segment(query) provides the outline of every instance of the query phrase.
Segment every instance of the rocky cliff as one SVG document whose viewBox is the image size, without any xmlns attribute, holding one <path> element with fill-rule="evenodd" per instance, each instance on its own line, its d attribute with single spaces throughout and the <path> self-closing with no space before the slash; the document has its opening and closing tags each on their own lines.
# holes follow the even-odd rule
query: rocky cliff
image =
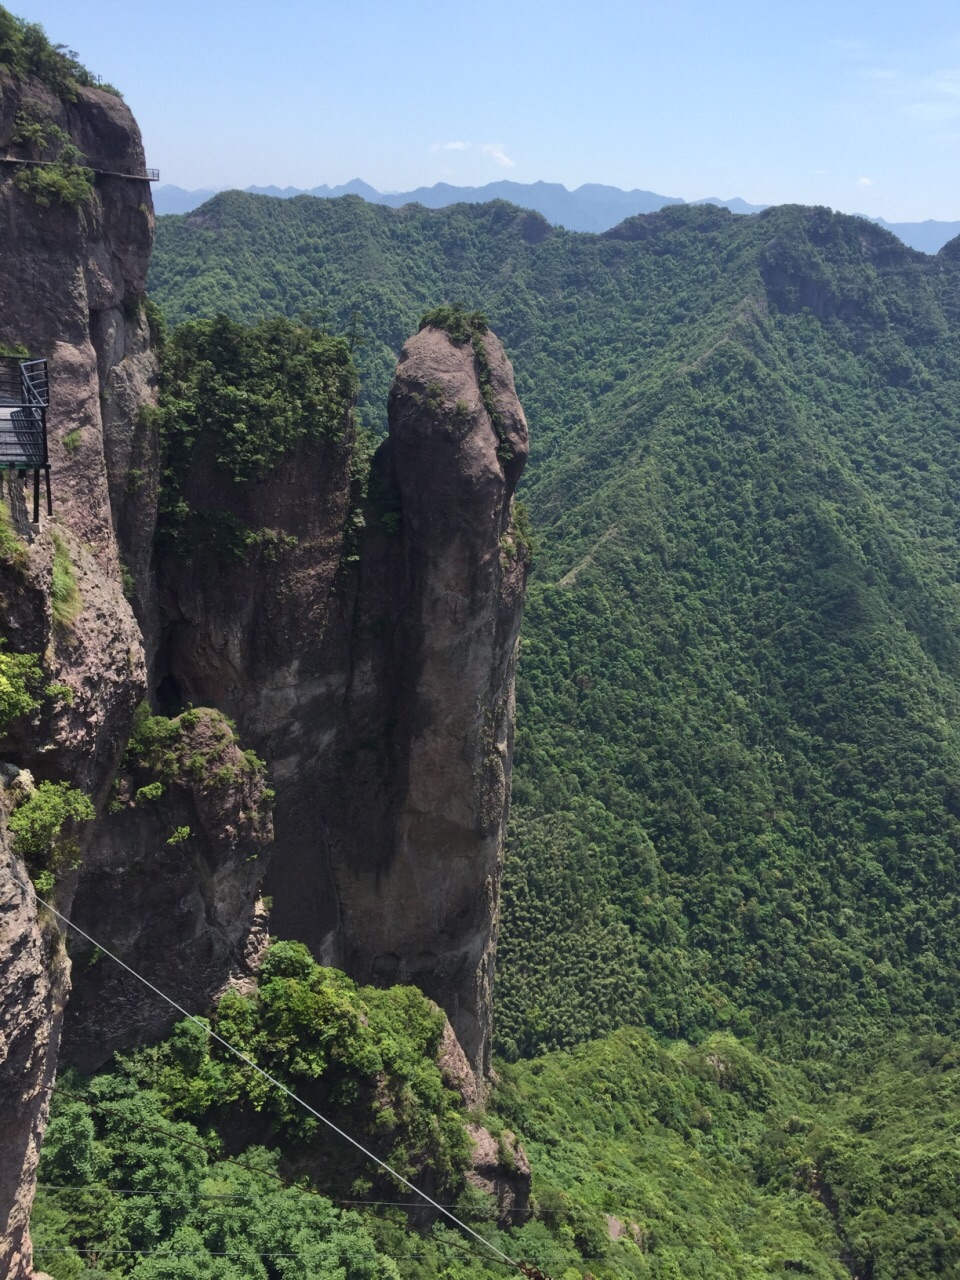
<svg viewBox="0 0 960 1280">
<path fill-rule="evenodd" d="M 38 655 L 46 679 L 61 687 L 61 694 L 7 725 L 0 751 L 3 760 L 46 781 L 68 781 L 102 807 L 146 681 L 141 635 L 122 588 L 120 552 L 112 518 L 103 407 L 120 383 L 134 388 L 137 402 L 148 396 L 154 366 L 141 305 L 153 227 L 148 183 L 98 176 L 85 199 L 69 204 L 17 184 L 22 168 L 4 163 L 0 173 L 0 343 L 49 359 L 54 396 L 49 416 L 49 444 L 54 473 L 55 518 L 36 528 L 26 524 L 20 481 L 13 472 L 6 475 L 7 524 L 16 526 L 0 569 L 4 638 L 11 651 Z M 0 1272 L 13 1278 L 29 1274 L 31 1259 L 26 1225 L 36 1158 L 52 1081 L 69 967 L 60 931 L 50 914 L 38 911 L 25 866 L 5 839 L 0 980 L 0 1062 L 4 1083 L 0 1149 Z M 138 132 L 127 108 L 114 95 L 80 87 L 73 100 L 61 98 L 39 80 L 14 80 L 0 71 L 0 150 L 25 154 L 17 139 L 25 121 L 74 139 L 97 166 L 143 172 L 143 154 Z M 68 873 L 55 890 L 61 910 L 69 909 L 76 876 Z M 136 416 L 114 416 L 113 430 L 133 435 L 138 431 Z M 123 488 L 130 477 L 114 475 L 113 486 Z M 81 853 L 92 832 L 81 836 Z"/>
<path fill-rule="evenodd" d="M 55 91 L 46 81 L 0 72 L 0 152 L 16 161 L 0 164 L 0 345 L 49 360 L 51 394 L 48 424 L 55 514 L 33 526 L 20 474 L 5 472 L 0 513 L 0 586 L 3 650 L 33 664 L 24 705 L 4 703 L 0 763 L 8 788 L 0 797 L 5 820 L 32 795 L 45 822 L 52 820 L 42 804 L 66 786 L 95 816 L 55 835 L 61 851 L 44 871 L 45 891 L 60 911 L 103 930 L 112 945 L 140 960 L 148 949 L 172 994 L 201 1007 L 233 972 L 243 971 L 245 953 L 258 936 L 257 891 L 271 834 L 261 775 L 234 744 L 232 731 L 205 718 L 183 733 L 184 769 L 144 797 L 113 787 L 137 709 L 147 691 L 144 634 L 152 641 L 156 614 L 150 564 L 156 513 L 158 443 L 141 410 L 155 398 L 156 361 L 144 304 L 144 287 L 154 227 L 149 185 L 142 177 L 145 162 L 139 132 L 125 104 L 114 94 L 72 83 Z M 0 1274 L 15 1280 L 30 1274 L 29 1212 L 35 1166 L 54 1074 L 72 963 L 58 920 L 36 902 L 30 879 L 47 855 L 34 839 L 29 868 L 4 821 L 0 839 Z M 155 1034 L 170 1023 L 170 1010 L 148 1005 L 104 969 L 84 965 L 73 973 L 79 999 L 71 1011 L 79 1057 L 99 1062 L 117 1045 Z M 186 763 L 198 758 L 212 766 L 191 774 Z M 89 167 L 64 159 L 78 147 Z M 31 166 L 19 162 L 39 155 L 52 161 Z"/>
<path fill-rule="evenodd" d="M 414 982 L 443 1006 L 476 1070 L 488 1067 L 495 927 L 512 749 L 513 671 L 528 559 L 512 524 L 512 495 L 527 456 L 527 434 L 509 363 L 493 333 L 482 335 L 482 353 L 429 326 L 404 346 L 391 396 L 389 435 L 374 460 L 366 509 L 350 511 L 350 435 L 304 442 L 272 471 L 241 487 L 200 469 L 190 480 L 190 497 L 225 507 L 248 528 L 271 528 L 269 544 L 242 561 L 227 562 L 211 551 L 164 562 L 160 574 L 164 634 L 159 670 L 176 700 L 220 706 L 237 720 L 241 736 L 269 761 L 274 786 L 276 847 L 267 877 L 273 933 L 306 941 L 323 962 L 341 966 L 362 982 Z"/>
<path fill-rule="evenodd" d="M 503 348 L 491 332 L 460 344 L 439 328 L 425 327 L 403 347 L 389 403 L 389 438 L 376 455 L 351 635 L 350 664 L 335 734 L 322 746 L 318 766 L 327 847 L 337 890 L 340 953 L 344 967 L 366 982 L 414 982 L 444 1008 L 470 1061 L 483 1073 L 489 1067 L 494 946 L 513 743 L 514 667 L 527 567 L 526 552 L 513 527 L 512 494 L 527 457 L 527 430 Z M 304 928 L 295 895 L 280 890 L 296 880 L 296 868 L 282 856 L 273 867 L 280 921 L 293 931 Z"/>
<path fill-rule="evenodd" d="M 155 541 L 161 458 L 155 419 L 157 360 L 143 290 L 154 225 L 140 136 L 128 110 L 115 94 L 75 84 L 66 91 L 0 72 L 0 346 L 50 361 L 54 515 L 30 524 L 21 475 L 5 473 L 0 508 L 0 653 L 27 664 L 21 702 L 0 704 L 0 1043 L 0 1274 L 18 1280 L 31 1276 L 28 1210 L 59 1048 L 84 1069 L 164 1033 L 176 1015 L 86 942 L 65 938 L 59 918 L 36 902 L 31 875 L 57 909 L 190 1010 L 202 1011 L 226 984 L 247 981 L 267 935 L 260 883 L 272 855 L 273 932 L 300 939 L 362 981 L 416 983 L 445 1009 L 478 1082 L 489 1065 L 494 944 L 512 751 L 513 675 L 528 559 L 513 520 L 512 495 L 526 458 L 526 426 L 503 348 L 485 328 L 466 340 L 427 326 L 403 348 L 390 404 L 390 433 L 374 459 L 369 498 L 362 503 L 352 469 L 352 417 L 289 448 L 274 466 L 242 485 L 191 462 L 188 494 L 199 509 L 217 507 L 259 533 L 243 554 L 225 557 L 213 542 L 175 559 Z M 24 815 L 68 795 L 77 803 L 32 843 L 23 836 Z"/>
</svg>

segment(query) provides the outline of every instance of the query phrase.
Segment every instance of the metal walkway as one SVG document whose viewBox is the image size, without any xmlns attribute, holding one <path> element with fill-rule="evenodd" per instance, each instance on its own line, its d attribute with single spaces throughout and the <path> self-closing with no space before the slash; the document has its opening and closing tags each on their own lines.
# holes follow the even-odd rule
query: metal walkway
<svg viewBox="0 0 960 1280">
<path fill-rule="evenodd" d="M 84 163 L 76 166 L 94 173 L 138 181 L 159 182 L 159 170 L 148 168 L 140 173 L 127 172 L 119 170 L 109 170 Z M 42 161 L 3 155 L 0 158 L 0 163 L 14 164 L 23 167 L 53 167 L 58 161 Z"/>
<path fill-rule="evenodd" d="M 36 407 L 21 405 L 11 406 L 0 403 L 0 467 L 19 468 L 25 469 L 46 466 L 42 415 Z"/>
</svg>

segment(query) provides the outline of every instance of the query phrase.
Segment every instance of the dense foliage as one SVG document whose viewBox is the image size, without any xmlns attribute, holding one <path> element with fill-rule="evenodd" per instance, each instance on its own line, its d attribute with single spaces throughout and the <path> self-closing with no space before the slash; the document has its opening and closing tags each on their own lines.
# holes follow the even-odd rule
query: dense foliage
<svg viewBox="0 0 960 1280">
<path fill-rule="evenodd" d="M 75 100 L 78 87 L 97 85 L 97 81 L 77 59 L 76 53 L 63 45 L 52 43 L 41 26 L 18 17 L 5 8 L 0 6 L 0 67 L 10 72 L 19 80 L 31 75 L 39 80 L 61 98 L 70 101 Z M 98 87 L 116 94 L 117 90 L 111 86 L 100 83 Z"/>
<path fill-rule="evenodd" d="M 477 1193 L 460 1193 L 456 1213 L 511 1256 L 535 1262 L 556 1280 L 689 1280 L 753 1280 L 795 1274 L 837 1280 L 849 1275 L 930 1280 L 960 1267 L 960 1193 L 955 1150 L 960 1118 L 960 1059 L 946 1038 L 894 1043 L 884 1061 L 853 1069 L 842 1085 L 820 1088 L 797 1070 L 764 1058 L 728 1033 L 716 1033 L 699 1044 L 659 1044 L 644 1031 L 623 1030 L 603 1040 L 504 1068 L 488 1126 L 509 1126 L 524 1142 L 534 1167 L 532 1219 L 506 1232 L 494 1228 L 489 1201 Z M 400 1208 L 411 1194 L 377 1176 L 335 1138 L 314 1133 L 312 1121 L 211 1045 L 199 1027 L 184 1022 L 166 1042 L 84 1082 L 69 1075 L 58 1089 L 41 1162 L 39 1199 L 31 1222 L 39 1265 L 59 1280 L 86 1278 L 302 1280 L 303 1275 L 465 1280 L 506 1274 L 476 1241 L 440 1224 L 412 1233 Z M 438 1131 L 429 1118 L 446 1116 L 451 1152 L 461 1149 L 455 1126 L 465 1118 L 452 1097 L 438 1104 L 433 1011 L 412 990 L 360 991 L 341 974 L 318 970 L 296 947 L 275 947 L 262 979 L 253 1038 L 248 1033 L 251 1011 L 232 995 L 213 1021 L 285 1081 L 324 1100 L 325 1113 L 374 1141 L 384 1137 L 384 1091 L 406 1097 L 392 1136 L 394 1157 L 427 1152 Z"/>
<path fill-rule="evenodd" d="M 180 549 L 188 552 L 200 541 L 217 538 L 225 548 L 240 550 L 262 538 L 263 531 L 241 528 L 227 511 L 193 508 L 189 498 L 190 475 L 201 469 L 228 485 L 240 485 L 276 465 L 280 458 L 305 437 L 337 439 L 345 434 L 356 389 L 356 374 L 346 341 L 323 334 L 315 328 L 278 317 L 247 327 L 220 315 L 182 325 L 164 343 L 163 375 L 157 419 L 164 450 L 164 482 L 161 495 L 160 531 Z"/>
<path fill-rule="evenodd" d="M 221 311 L 251 321 L 276 310 L 364 320 L 362 412 L 378 430 L 396 351 L 423 316 L 474 342 L 470 308 L 479 307 L 511 352 L 533 436 L 524 494 L 539 536 L 518 678 L 518 734 L 497 983 L 498 1034 L 507 1065 L 497 1111 L 532 1153 L 540 1217 L 523 1229 L 523 1251 L 555 1275 L 755 1276 L 786 1273 L 925 1278 L 960 1270 L 960 1204 L 956 1191 L 960 805 L 960 253 L 954 243 L 929 260 L 861 220 L 788 206 L 745 220 L 708 207 L 670 209 L 593 238 L 554 230 L 508 205 L 391 211 L 350 200 L 273 202 L 229 193 L 189 218 L 162 220 L 152 284 L 171 320 Z M 624 1236 L 611 1244 L 604 1214 L 616 1216 Z"/>
<path fill-rule="evenodd" d="M 60 1280 L 89 1275 L 157 1280 L 215 1276 L 219 1280 L 300 1280 L 306 1274 L 349 1280 L 391 1280 L 412 1275 L 462 1280 L 487 1273 L 456 1232 L 436 1230 L 426 1242 L 407 1233 L 402 1209 L 378 1215 L 372 1203 L 365 1214 L 336 1207 L 321 1192 L 330 1190 L 354 1205 L 381 1200 L 407 1202 L 411 1194 L 192 1022 L 182 1022 L 166 1042 L 119 1060 L 113 1070 L 87 1080 L 71 1077 L 61 1084 L 43 1150 L 40 1199 L 32 1221 L 38 1263 Z M 469 1148 L 461 1099 L 444 1085 L 437 1062 L 444 1018 L 416 989 L 399 987 L 386 991 L 359 988 L 343 974 L 318 967 L 299 943 L 278 943 L 266 955 L 255 994 L 229 992 L 220 999 L 210 1023 L 213 1030 L 411 1179 L 429 1173 L 430 1188 L 443 1200 L 460 1195 Z"/>
</svg>

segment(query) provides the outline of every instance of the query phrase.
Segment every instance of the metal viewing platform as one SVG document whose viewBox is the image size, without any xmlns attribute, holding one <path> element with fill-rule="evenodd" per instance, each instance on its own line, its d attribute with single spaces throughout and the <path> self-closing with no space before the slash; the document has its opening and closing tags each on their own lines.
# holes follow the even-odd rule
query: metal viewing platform
<svg viewBox="0 0 960 1280">
<path fill-rule="evenodd" d="M 40 493 L 40 475 L 44 472 L 48 515 L 52 515 L 52 502 L 47 437 L 46 411 L 49 404 L 49 385 L 47 361 L 43 359 L 22 359 L 18 357 L 0 356 L 0 470 L 18 470 L 25 480 L 27 470 L 33 470 L 33 523 L 39 523 Z"/>
</svg>

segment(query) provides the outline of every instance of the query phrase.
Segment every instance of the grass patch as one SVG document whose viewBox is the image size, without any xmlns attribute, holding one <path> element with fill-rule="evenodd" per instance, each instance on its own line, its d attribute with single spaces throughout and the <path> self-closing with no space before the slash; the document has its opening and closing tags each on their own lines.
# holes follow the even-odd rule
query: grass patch
<svg viewBox="0 0 960 1280">
<path fill-rule="evenodd" d="M 55 626 L 64 629 L 71 627 L 83 607 L 68 547 L 61 535 L 54 531 L 52 535 L 54 544 L 54 551 L 52 577 L 51 609 Z"/>
<path fill-rule="evenodd" d="M 17 569 L 24 569 L 28 560 L 27 550 L 16 534 L 6 501 L 0 501 L 0 561 Z"/>
</svg>

